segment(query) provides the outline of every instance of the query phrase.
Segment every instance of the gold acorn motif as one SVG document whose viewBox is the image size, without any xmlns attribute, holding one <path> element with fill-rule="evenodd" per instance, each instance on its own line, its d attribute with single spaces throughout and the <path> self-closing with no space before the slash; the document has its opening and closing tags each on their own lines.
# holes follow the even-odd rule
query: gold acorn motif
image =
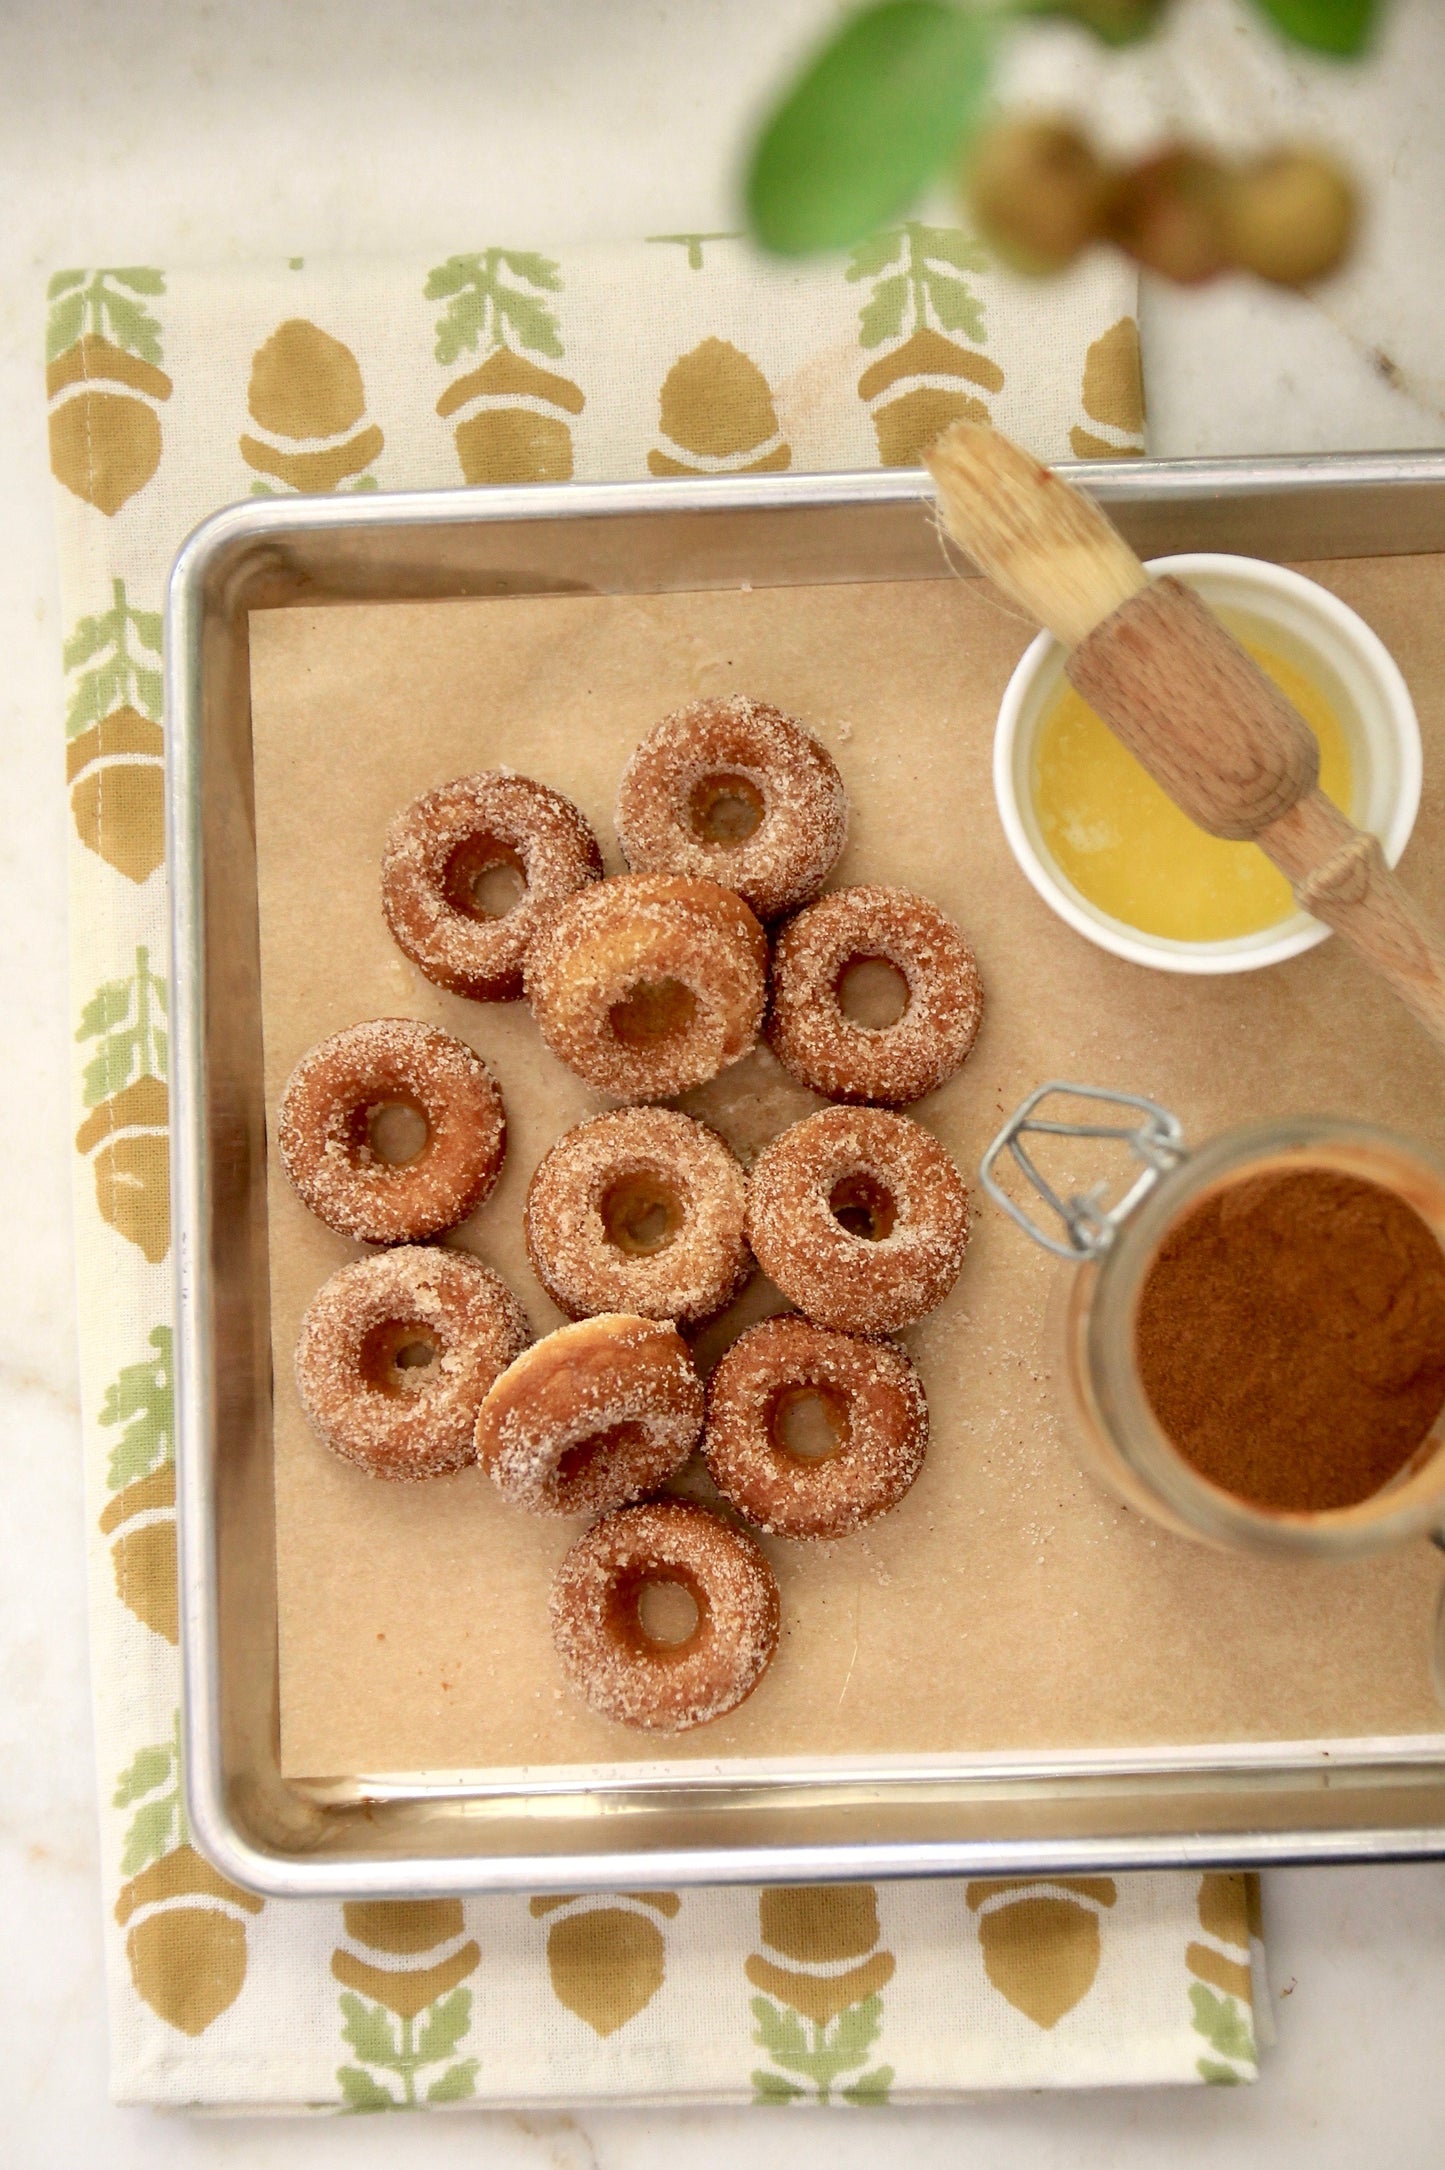
<svg viewBox="0 0 1445 2170">
<path fill-rule="evenodd" d="M 758 365 L 732 342 L 710 336 L 672 364 L 659 390 L 659 430 L 673 449 L 653 448 L 647 455 L 648 470 L 655 475 L 778 472 L 790 467 L 791 447 L 780 439 L 779 422 L 769 382 Z"/>
<path fill-rule="evenodd" d="M 845 2099 L 861 2104 L 885 2102 L 894 2075 L 890 2066 L 862 2070 L 881 2029 L 881 1993 L 894 1976 L 896 1962 L 891 1952 L 876 1949 L 881 1934 L 875 1889 L 867 1884 L 771 1888 L 759 1893 L 759 1929 L 766 1952 L 751 1953 L 744 1962 L 745 1976 L 762 1994 L 752 2000 L 756 2043 L 769 2054 L 771 2065 L 752 2072 L 756 2100 L 781 2103 L 811 2093 L 826 2104 L 843 2074 L 855 2075 L 838 2090 Z"/>
<path fill-rule="evenodd" d="M 137 1994 L 168 2024 L 192 2038 L 201 2035 L 237 1998 L 245 1981 L 248 1956 L 245 1919 L 263 1911 L 263 1900 L 237 1888 L 194 1851 L 185 1834 L 178 1724 L 169 1741 L 140 1750 L 121 1776 L 112 1802 L 115 1807 L 137 1806 L 123 1846 L 121 1865 L 126 1877 L 113 1910 L 116 1923 L 127 1931 L 125 1950 Z"/>
<path fill-rule="evenodd" d="M 98 1420 L 102 1426 L 124 1426 L 110 1456 L 108 1482 L 113 1495 L 98 1520 L 101 1534 L 114 1537 L 111 1553 L 118 1599 L 147 1626 L 174 1645 L 178 1642 L 178 1612 L 171 1328 L 161 1324 L 149 1336 L 151 1355 L 123 1368 L 107 1388 Z"/>
<path fill-rule="evenodd" d="M 1130 315 L 1121 318 L 1087 348 L 1081 390 L 1082 409 L 1093 420 L 1118 434 L 1109 438 L 1078 425 L 1070 428 L 1070 444 L 1079 459 L 1142 457 L 1145 412 L 1141 354 L 1137 321 Z"/>
<path fill-rule="evenodd" d="M 342 1907 L 346 1943 L 333 1950 L 330 1972 L 344 1986 L 340 2001 L 343 2037 L 358 2061 L 339 2070 L 338 2080 L 348 2107 L 357 2111 L 397 2109 L 464 2099 L 472 2094 L 479 2060 L 453 2055 L 471 2026 L 472 1998 L 464 1984 L 481 1962 L 478 1944 L 466 1936 L 463 1908 L 459 1899 L 351 1902 Z M 397 1966 L 396 1960 L 423 1962 Z M 385 1964 L 368 1955 L 381 1954 Z"/>
<path fill-rule="evenodd" d="M 909 222 L 857 246 L 849 259 L 846 278 L 867 287 L 869 296 L 859 311 L 859 342 L 866 349 L 887 349 L 860 374 L 857 394 L 869 405 L 882 466 L 915 466 L 934 439 L 956 420 L 989 421 L 989 408 L 977 392 L 997 393 L 1006 379 L 992 358 L 975 350 L 985 341 L 982 304 L 964 274 L 985 269 L 988 259 L 978 244 L 961 230 Z"/>
<path fill-rule="evenodd" d="M 549 1975 L 557 2001 L 606 2039 L 642 2012 L 661 1988 L 665 1977 L 665 1940 L 651 1913 L 673 1920 L 681 1908 L 679 1898 L 669 1891 L 629 1893 L 605 1904 L 575 1895 L 532 1898 L 528 1905 L 534 1920 L 556 1915 L 547 1933 L 546 1952 Z"/>
<path fill-rule="evenodd" d="M 122 579 L 112 581 L 112 601 L 107 611 L 80 619 L 64 648 L 65 669 L 76 674 L 67 709 L 67 775 L 73 819 L 78 836 L 87 847 L 136 884 L 145 883 L 164 856 L 164 742 L 159 720 L 162 688 L 159 664 L 162 639 L 161 614 L 133 607 Z"/>
<path fill-rule="evenodd" d="M 146 949 L 136 951 L 134 974 L 102 985 L 84 1008 L 76 1038 L 96 1045 L 83 1073 L 82 1094 L 89 1111 L 76 1134 L 77 1150 L 92 1157 L 97 1205 L 103 1219 L 137 1247 L 152 1264 L 161 1262 L 169 1249 L 168 1095 L 164 1077 L 167 1049 L 165 984 L 151 969 Z"/>
<path fill-rule="evenodd" d="M 1051 2029 L 1091 1991 L 1101 1958 L 1100 1912 L 1116 1904 L 1117 1887 L 1111 1878 L 1062 1878 L 971 1881 L 966 1886 L 966 1903 L 979 1917 L 979 1936 L 986 1976 L 1007 2002 L 1042 2029 Z"/>
<path fill-rule="evenodd" d="M 161 367 L 160 325 L 144 306 L 144 298 L 165 293 L 163 274 L 146 266 L 58 272 L 49 285 L 50 314 L 47 332 L 47 394 L 50 401 L 49 442 L 52 473 L 74 494 L 110 518 L 152 478 L 159 464 L 163 442 L 157 408 L 172 396 L 173 382 Z"/>
<path fill-rule="evenodd" d="M 242 432 L 238 447 L 247 464 L 260 475 L 303 493 L 329 492 L 350 481 L 353 488 L 375 487 L 375 479 L 365 474 L 384 448 L 383 432 L 374 423 L 364 426 L 366 403 L 361 369 L 349 347 L 309 320 L 294 317 L 283 322 L 254 353 L 248 391 L 248 412 L 263 436 Z"/>
<path fill-rule="evenodd" d="M 1204 1939 L 1190 1940 L 1184 1962 L 1192 1979 L 1189 1990 L 1193 2026 L 1215 2054 L 1198 2058 L 1197 2069 L 1202 2079 L 1214 2084 L 1234 2084 L 1251 2073 L 1258 2061 L 1253 2026 L 1253 1984 L 1250 1956 L 1252 1926 L 1257 1926 L 1258 1879 L 1241 1873 L 1206 1872 L 1201 1876 L 1196 1908 Z"/>
<path fill-rule="evenodd" d="M 427 276 L 425 298 L 447 303 L 437 323 L 436 360 L 449 367 L 463 352 L 489 349 L 481 363 L 447 385 L 435 407 L 442 420 L 458 417 L 453 438 L 466 482 L 508 484 L 568 480 L 574 472 L 573 439 L 566 417 L 582 413 L 586 395 L 574 381 L 531 360 L 519 347 L 559 360 L 564 352 L 557 317 L 543 297 L 562 288 L 558 265 L 535 252 L 491 248 L 478 254 L 450 258 Z"/>
</svg>

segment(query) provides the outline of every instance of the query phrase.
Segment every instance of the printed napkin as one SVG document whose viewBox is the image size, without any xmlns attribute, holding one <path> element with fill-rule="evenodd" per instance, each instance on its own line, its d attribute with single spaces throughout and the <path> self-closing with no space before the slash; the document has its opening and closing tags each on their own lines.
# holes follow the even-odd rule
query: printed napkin
<svg viewBox="0 0 1445 2170">
<path fill-rule="evenodd" d="M 163 584 L 178 543 L 205 514 L 249 494 L 906 465 L 954 417 L 990 418 L 1047 459 L 1141 453 L 1142 396 L 1132 277 L 1106 262 L 1039 289 L 1006 279 L 964 231 L 911 222 L 820 268 L 761 266 L 734 234 L 671 234 L 607 251 L 481 246 L 438 263 L 287 262 L 248 268 L 107 267 L 57 272 L 48 294 L 47 392 L 65 604 L 78 1249 L 96 1705 L 115 2096 L 122 2101 L 240 2110 L 655 2102 L 873 2105 L 942 2100 L 988 2088 L 1251 2079 L 1257 2069 L 1249 1886 L 1242 1876 L 1182 1874 L 386 1904 L 266 1903 L 217 1874 L 190 1845 L 181 1792 L 167 1177 L 167 988 L 160 651 Z"/>
</svg>

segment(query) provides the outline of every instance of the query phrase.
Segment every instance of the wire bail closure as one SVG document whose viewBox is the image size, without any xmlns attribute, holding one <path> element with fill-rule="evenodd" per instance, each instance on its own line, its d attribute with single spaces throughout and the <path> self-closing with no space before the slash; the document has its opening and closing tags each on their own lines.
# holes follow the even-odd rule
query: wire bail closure
<svg viewBox="0 0 1445 2170">
<path fill-rule="evenodd" d="M 1108 1251 L 1120 1226 L 1165 1174 L 1187 1156 L 1181 1124 L 1169 1110 L 1146 1097 L 1054 1080 L 1040 1086 L 1025 1099 L 990 1145 L 980 1164 L 980 1177 L 989 1195 L 1039 1246 L 1072 1263 L 1098 1259 Z M 1112 1205 L 1103 1204 L 1108 1179 L 1102 1179 L 1083 1193 L 1060 1197 L 1034 1162 L 1022 1140 L 1029 1134 L 1110 1141 L 1123 1145 L 1144 1165 L 1126 1192 Z M 1056 1093 L 1136 1111 L 1144 1119 L 1131 1125 L 1050 1120 L 1034 1113 L 1045 1100 Z M 1051 1233 L 1004 1190 L 993 1173 L 1003 1153 L 1009 1153 L 1039 1197 L 1064 1226 L 1067 1241 Z"/>
</svg>

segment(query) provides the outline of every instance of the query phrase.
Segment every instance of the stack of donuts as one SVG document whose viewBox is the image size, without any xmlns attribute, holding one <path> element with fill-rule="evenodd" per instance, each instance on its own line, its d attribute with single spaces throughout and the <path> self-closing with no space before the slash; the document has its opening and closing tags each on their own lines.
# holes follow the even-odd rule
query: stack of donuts
<svg viewBox="0 0 1445 2170">
<path fill-rule="evenodd" d="M 506 1153 L 503 1098 L 482 1056 L 446 1031 L 398 1018 L 359 1023 L 312 1048 L 286 1083 L 275 1126 L 281 1161 L 304 1204 L 337 1232 L 378 1249 L 333 1274 L 306 1311 L 295 1360 L 301 1400 L 320 1439 L 377 1478 L 420 1480 L 478 1463 L 508 1502 L 541 1515 L 598 1517 L 560 1562 L 550 1608 L 562 1671 L 595 1712 L 629 1726 L 673 1732 L 718 1718 L 751 1693 L 773 1657 L 779 1630 L 779 1589 L 754 1531 L 799 1543 L 845 1537 L 896 1506 L 920 1472 L 928 1441 L 928 1406 L 912 1360 L 890 1336 L 936 1307 L 959 1274 L 969 1233 L 969 1198 L 956 1166 L 932 1133 L 898 1109 L 939 1087 L 967 1058 L 983 1000 L 974 954 L 957 926 L 928 899 L 878 884 L 822 891 L 848 837 L 848 799 L 832 756 L 797 721 L 739 695 L 695 703 L 662 721 L 627 762 L 615 813 L 627 873 L 607 878 L 597 840 L 578 809 L 550 786 L 504 770 L 470 776 L 425 794 L 397 816 L 386 843 L 380 891 L 391 935 L 430 981 L 479 1003 L 527 1000 L 546 1048 L 612 1106 L 561 1136 L 535 1168 L 525 1206 L 526 1249 L 540 1284 L 570 1322 L 535 1342 L 517 1297 L 471 1252 L 439 1243 L 490 1195 Z M 669 1103 L 752 1051 L 761 1035 L 791 1077 L 832 1103 L 772 1137 L 746 1170 L 719 1132 Z M 687 1339 L 730 1306 L 758 1265 L 793 1308 L 734 1338 L 704 1385 Z M 886 1024 L 850 1014 L 848 981 L 862 964 L 887 965 L 901 983 L 902 1011 Z M 674 1640 L 647 1613 L 656 1584 L 681 1586 L 691 1617 Z M 662 1491 L 700 1449 L 719 1506 Z"/>
</svg>

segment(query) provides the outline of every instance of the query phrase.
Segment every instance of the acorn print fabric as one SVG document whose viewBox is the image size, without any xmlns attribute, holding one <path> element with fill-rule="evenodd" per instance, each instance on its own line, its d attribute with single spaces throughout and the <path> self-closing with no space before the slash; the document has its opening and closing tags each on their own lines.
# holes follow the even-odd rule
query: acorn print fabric
<svg viewBox="0 0 1445 2170">
<path fill-rule="evenodd" d="M 532 245 L 482 230 L 445 257 L 390 263 L 283 262 L 247 270 L 95 265 L 56 272 L 44 300 L 45 389 L 65 602 L 56 779 L 68 802 L 71 844 L 73 1103 L 93 1635 L 114 2092 L 123 2101 L 230 2109 L 303 2107 L 345 2113 L 597 2102 L 724 2103 L 853 2111 L 1015 2087 L 1249 2080 L 1255 2073 L 1257 1958 L 1244 1878 L 1193 1874 L 342 1904 L 264 1902 L 216 1873 L 191 1843 L 180 1754 L 169 1202 L 169 1009 L 164 842 L 161 616 L 168 565 L 191 527 L 221 505 L 259 495 L 904 466 L 956 415 L 992 419 L 1046 458 L 1130 456 L 1144 449 L 1133 279 L 1107 262 L 1040 289 L 1005 278 L 966 232 L 910 222 L 825 266 L 761 267 L 733 234 L 674 233 L 602 251 Z"/>
</svg>

